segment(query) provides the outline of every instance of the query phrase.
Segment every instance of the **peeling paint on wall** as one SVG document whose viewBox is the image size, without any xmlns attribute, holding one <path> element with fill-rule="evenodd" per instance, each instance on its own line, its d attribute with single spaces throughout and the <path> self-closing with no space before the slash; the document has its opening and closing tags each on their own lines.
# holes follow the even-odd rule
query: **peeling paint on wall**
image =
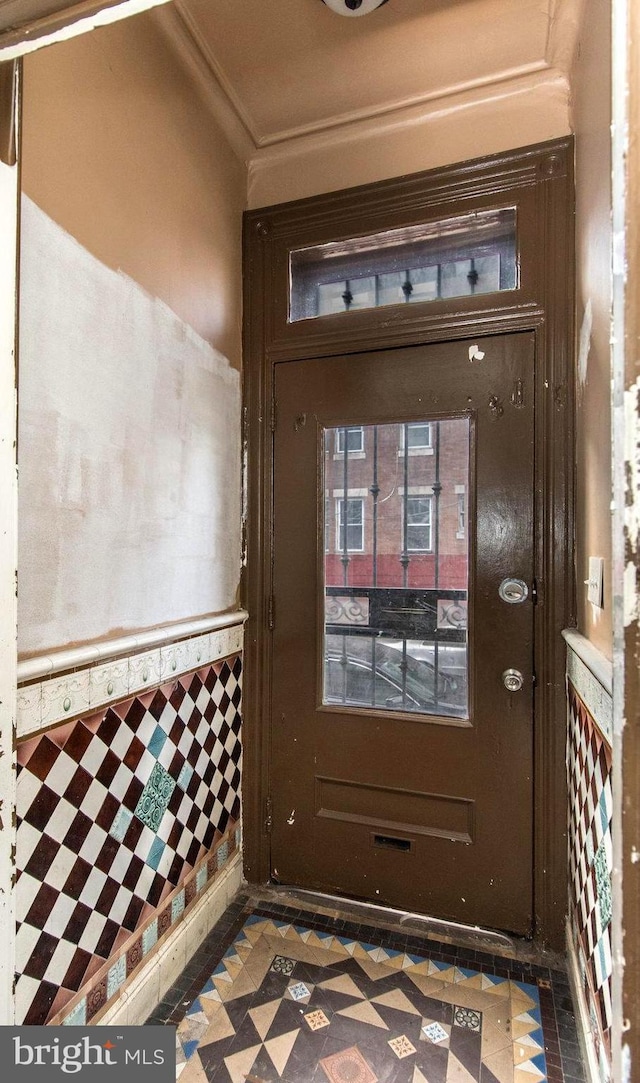
<svg viewBox="0 0 640 1083">
<path fill-rule="evenodd" d="M 624 393 L 625 471 L 625 494 L 624 527 L 627 558 L 624 571 L 624 626 L 626 627 L 638 620 L 640 613 L 638 583 L 638 552 L 640 540 L 640 376 Z"/>
<path fill-rule="evenodd" d="M 587 379 L 589 353 L 591 344 L 591 336 L 593 321 L 593 312 L 591 299 L 589 298 L 586 304 L 580 332 L 579 350 L 578 359 L 578 384 L 579 388 L 583 388 Z"/>
<path fill-rule="evenodd" d="M 104 266 L 25 197 L 22 212 L 20 416 L 20 500 L 19 599 L 20 651 L 41 651 L 228 609 L 234 605 L 239 578 L 241 546 L 240 380 L 237 370 L 165 305 L 144 292 L 135 281 Z"/>
</svg>

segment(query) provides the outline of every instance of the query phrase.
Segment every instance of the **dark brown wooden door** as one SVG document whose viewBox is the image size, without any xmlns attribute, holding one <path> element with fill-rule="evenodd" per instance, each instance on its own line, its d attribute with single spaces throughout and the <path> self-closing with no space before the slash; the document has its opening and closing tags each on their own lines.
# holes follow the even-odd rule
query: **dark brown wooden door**
<svg viewBox="0 0 640 1083">
<path fill-rule="evenodd" d="M 533 568 L 534 335 L 525 333 L 277 365 L 274 497 L 274 610 L 271 736 L 272 876 L 278 882 L 355 897 L 447 919 L 526 934 L 532 929 Z"/>
</svg>

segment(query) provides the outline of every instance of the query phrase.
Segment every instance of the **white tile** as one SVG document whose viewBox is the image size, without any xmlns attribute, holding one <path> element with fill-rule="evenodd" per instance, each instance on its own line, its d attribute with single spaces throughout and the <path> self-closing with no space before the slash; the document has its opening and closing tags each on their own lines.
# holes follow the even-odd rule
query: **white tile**
<svg viewBox="0 0 640 1083">
<path fill-rule="evenodd" d="M 185 643 L 177 643 L 160 649 L 160 662 L 161 668 L 160 672 L 162 680 L 169 680 L 173 677 L 185 672 L 189 667 L 189 653 Z"/>
<path fill-rule="evenodd" d="M 117 770 L 109 787 L 110 794 L 119 801 L 122 801 L 130 786 L 133 775 L 132 771 L 126 765 L 121 763 Z M 114 754 L 118 755 L 114 748 Z"/>
<path fill-rule="evenodd" d="M 123 659 L 106 663 L 92 668 L 90 672 L 90 702 L 92 707 L 120 699 L 127 696 L 129 689 L 129 659 Z"/>
<path fill-rule="evenodd" d="M 21 1024 L 33 1001 L 41 985 L 40 981 L 29 977 L 25 975 L 21 975 L 17 982 L 15 992 L 15 1021 L 17 1025 Z"/>
<path fill-rule="evenodd" d="M 124 846 L 118 850 L 112 863 L 109 872 L 109 877 L 117 883 L 121 883 L 128 869 L 131 862 L 131 851 Z"/>
<path fill-rule="evenodd" d="M 42 692 L 41 683 L 19 688 L 17 694 L 17 733 L 21 736 L 40 729 L 42 716 Z"/>
<path fill-rule="evenodd" d="M 91 776 L 95 775 L 103 763 L 108 750 L 104 742 L 98 737 L 94 735 L 88 745 L 80 760 L 80 764 Z"/>
<path fill-rule="evenodd" d="M 90 703 L 90 673 L 88 669 L 77 673 L 67 675 L 61 678 L 54 678 L 42 684 L 42 724 L 47 725 L 59 720 L 79 714 L 88 710 Z"/>
<path fill-rule="evenodd" d="M 40 929 L 25 923 L 23 923 L 17 933 L 16 940 L 16 969 L 18 973 L 21 973 L 32 955 L 36 945 L 41 935 Z"/>
<path fill-rule="evenodd" d="M 109 914 L 110 919 L 115 922 L 121 924 L 133 897 L 132 892 L 125 888 L 121 887 L 110 909 Z"/>
<path fill-rule="evenodd" d="M 42 786 L 41 782 L 35 775 L 31 773 L 27 767 L 21 771 L 17 778 L 16 795 L 17 812 L 19 817 L 24 818 L 40 791 Z"/>
<path fill-rule="evenodd" d="M 133 657 L 129 659 L 129 693 L 135 692 L 159 683 L 161 670 L 160 649 L 155 649 Z"/>
<path fill-rule="evenodd" d="M 79 901 L 91 908 L 95 906 L 107 880 L 107 875 L 100 870 L 94 867 L 84 885 L 79 897 Z"/>
<path fill-rule="evenodd" d="M 77 809 L 66 800 L 61 799 L 56 806 L 54 814 L 50 819 L 47 825 L 46 830 L 47 835 L 56 840 L 57 842 L 62 843 L 77 814 Z"/>
<path fill-rule="evenodd" d="M 156 874 L 155 870 L 146 864 L 145 865 L 141 872 L 138 880 L 135 886 L 135 892 L 138 897 L 146 898 Z"/>
<path fill-rule="evenodd" d="M 16 886 L 16 917 L 18 921 L 24 922 L 31 906 L 42 885 L 41 881 L 24 872 L 22 872 Z"/>
<path fill-rule="evenodd" d="M 83 798 L 80 809 L 89 819 L 96 819 L 104 804 L 109 792 L 105 786 L 96 779 L 93 779 L 88 788 Z"/>
<path fill-rule="evenodd" d="M 46 880 L 49 885 L 61 891 L 77 861 L 77 854 L 65 846 L 61 846 L 56 855 L 55 860 L 47 873 Z"/>
<path fill-rule="evenodd" d="M 77 771 L 78 765 L 63 749 L 58 755 L 48 773 L 46 781 L 47 786 L 57 794 L 62 797 Z"/>
<path fill-rule="evenodd" d="M 76 901 L 67 895 L 60 894 L 51 910 L 43 927 L 44 931 L 61 938 L 74 911 L 77 905 Z"/>
<path fill-rule="evenodd" d="M 107 833 L 100 827 L 93 823 L 79 851 L 79 856 L 91 864 L 93 864 L 97 858 L 107 837 Z"/>
<path fill-rule="evenodd" d="M 26 821 L 22 821 L 18 828 L 16 838 L 16 862 L 18 868 L 24 869 L 28 863 L 43 834 Z"/>
<path fill-rule="evenodd" d="M 78 942 L 78 947 L 91 953 L 94 952 L 104 929 L 106 922 L 106 918 L 101 914 L 94 912 L 90 916 Z"/>
<path fill-rule="evenodd" d="M 229 643 L 228 630 L 218 630 L 210 634 L 210 649 L 211 661 L 216 661 L 226 656 L 229 652 Z"/>
<path fill-rule="evenodd" d="M 110 745 L 110 749 L 119 760 L 123 760 L 130 747 L 134 736 L 131 729 L 125 723 L 121 723 L 113 737 Z"/>
<path fill-rule="evenodd" d="M 188 667 L 190 670 L 200 668 L 208 663 L 210 650 L 210 637 L 208 634 L 203 636 L 199 636 L 187 641 L 186 646 L 188 661 Z"/>
<path fill-rule="evenodd" d="M 243 650 L 244 630 L 244 625 L 237 625 L 230 629 L 229 630 L 229 645 L 231 649 L 231 653 L 237 653 Z"/>
<path fill-rule="evenodd" d="M 49 981 L 60 986 L 75 955 L 77 950 L 76 946 L 68 941 L 61 940 L 56 948 L 43 977 L 43 981 Z"/>
</svg>

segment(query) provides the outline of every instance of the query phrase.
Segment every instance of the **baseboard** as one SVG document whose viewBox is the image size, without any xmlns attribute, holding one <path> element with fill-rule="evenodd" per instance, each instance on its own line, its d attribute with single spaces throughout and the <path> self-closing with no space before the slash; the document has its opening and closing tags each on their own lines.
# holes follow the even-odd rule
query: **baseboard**
<svg viewBox="0 0 640 1083">
<path fill-rule="evenodd" d="M 165 993 L 178 978 L 199 946 L 222 915 L 242 884 L 242 860 L 239 852 L 215 881 L 197 905 L 190 911 L 149 960 L 148 965 L 141 970 L 123 990 L 117 1001 L 102 1015 L 93 1021 L 102 1025 L 142 1025 L 164 997 Z"/>
<path fill-rule="evenodd" d="M 578 960 L 569 924 L 567 921 L 567 959 L 568 973 L 576 1017 L 576 1025 L 578 1036 L 587 1083 L 603 1083 L 603 1076 L 600 1069 L 597 1053 L 593 1037 L 592 1028 L 588 1007 L 585 999 Z"/>
</svg>

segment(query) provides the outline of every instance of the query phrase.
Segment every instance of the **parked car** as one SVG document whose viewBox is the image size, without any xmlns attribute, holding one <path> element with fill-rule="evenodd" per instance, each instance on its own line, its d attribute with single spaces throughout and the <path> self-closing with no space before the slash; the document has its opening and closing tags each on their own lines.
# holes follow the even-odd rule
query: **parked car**
<svg viewBox="0 0 640 1083">
<path fill-rule="evenodd" d="M 325 640 L 324 703 L 460 717 L 466 717 L 468 711 L 466 669 L 462 664 L 460 653 L 447 656 L 438 654 L 437 669 L 435 663 L 435 651 L 430 654 L 423 644 L 410 641 L 396 640 L 370 636 L 329 634 Z"/>
</svg>

